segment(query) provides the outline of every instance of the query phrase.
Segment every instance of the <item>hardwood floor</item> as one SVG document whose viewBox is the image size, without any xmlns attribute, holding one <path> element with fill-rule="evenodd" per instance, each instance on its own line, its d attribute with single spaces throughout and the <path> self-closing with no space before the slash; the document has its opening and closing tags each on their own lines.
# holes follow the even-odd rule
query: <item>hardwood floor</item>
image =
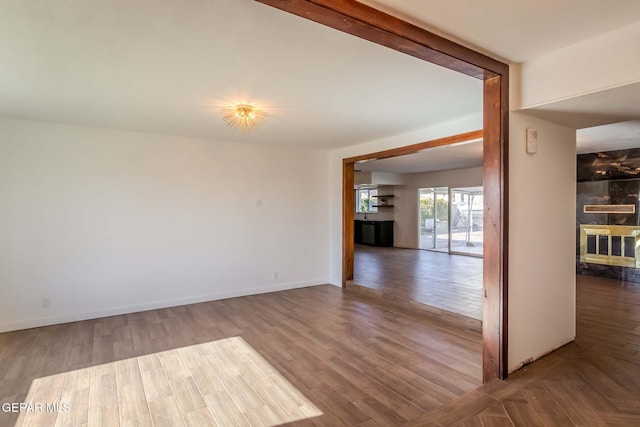
<svg viewBox="0 0 640 427">
<path fill-rule="evenodd" d="M 356 245 L 354 269 L 354 283 L 379 292 L 381 297 L 395 301 L 414 302 L 481 321 L 482 317 L 482 276 L 483 260 L 480 258 L 422 250 L 379 247 L 364 245 Z"/>
<path fill-rule="evenodd" d="M 259 407 L 266 413 L 291 413 L 284 401 L 277 410 L 264 401 L 271 395 L 288 394 L 275 387 L 270 394 L 239 386 L 264 381 L 228 362 L 234 354 L 220 358 L 210 357 L 197 368 L 182 369 L 200 357 L 183 353 L 188 346 L 209 345 L 238 336 L 269 365 L 262 370 L 279 372 L 293 388 L 321 411 L 323 415 L 298 421 L 296 425 L 337 426 L 344 425 L 391 426 L 414 420 L 481 385 L 481 339 L 479 333 L 396 311 L 333 286 L 315 287 L 225 300 L 0 334 L 0 403 L 22 402 L 30 391 L 29 399 L 41 399 L 43 404 L 68 399 L 73 410 L 58 419 L 62 425 L 127 425 L 135 419 L 140 426 L 151 420 L 158 425 L 207 425 L 204 420 L 222 425 L 241 425 L 250 419 L 253 425 L 269 424 L 268 419 L 250 415 Z M 35 425 L 45 416 L 44 425 L 55 425 L 55 414 L 23 415 L 18 425 Z M 16 422 L 18 414 L 0 412 L 0 426 L 11 426 Z M 191 393 L 194 401 L 189 405 L 181 405 L 181 390 Z M 290 419 L 279 417 L 270 425 L 277 425 Z M 216 377 L 212 386 L 203 377 Z M 171 371 L 183 372 L 173 379 Z M 227 392 L 219 395 L 220 383 Z M 173 381 L 186 387 L 172 386 Z M 69 397 L 74 389 L 78 396 Z"/>
<path fill-rule="evenodd" d="M 407 424 L 418 426 L 616 426 L 640 426 L 640 285 L 587 276 L 577 276 L 577 337 L 575 341 L 511 375 L 504 381 L 496 380 L 433 412 Z"/>
<path fill-rule="evenodd" d="M 0 334 L 0 402 L 22 402 L 32 385 L 41 400 L 51 403 L 63 396 L 55 374 L 69 375 L 98 396 L 112 421 L 103 425 L 126 425 L 132 414 L 148 415 L 158 425 L 183 425 L 235 425 L 246 420 L 256 425 L 285 422 L 255 386 L 266 379 L 255 376 L 256 370 L 239 368 L 233 361 L 255 351 L 264 360 L 263 371 L 282 375 L 286 381 L 271 389 L 280 396 L 289 395 L 323 412 L 286 425 L 307 426 L 575 426 L 640 426 L 640 285 L 579 275 L 577 291 L 577 341 L 514 373 L 506 380 L 480 385 L 480 334 L 399 310 L 395 307 L 329 285 L 233 299 Z M 132 380 L 130 365 L 137 362 L 140 372 L 151 372 L 144 360 L 159 359 L 164 375 L 141 374 L 144 397 L 150 402 L 137 413 L 128 398 L 114 402 L 121 386 L 136 382 L 118 381 L 118 374 Z M 248 346 L 238 353 L 227 348 L 219 357 L 211 356 L 213 344 L 242 339 Z M 67 425 L 87 425 L 91 409 L 74 402 L 75 420 Z M 266 415 L 252 419 L 251 389 L 261 398 Z M 171 383 L 176 372 L 192 386 L 163 388 L 163 377 Z M 209 363 L 194 363 L 200 356 L 184 352 L 205 345 Z M 0 425 L 13 426 L 19 415 L 0 412 Z M 244 374 L 251 387 L 233 398 L 236 381 L 241 381 Z M 95 378 L 107 379 L 114 369 L 116 384 L 94 384 Z M 213 376 L 202 371 L 207 365 L 214 371 L 213 389 L 202 379 Z M 98 373 L 80 381 L 78 371 L 87 368 Z M 181 390 L 191 391 L 191 400 L 181 401 Z M 225 394 L 215 394 L 222 383 Z M 175 405 L 164 399 L 173 396 Z M 239 413 L 243 418 L 228 421 Z"/>
<path fill-rule="evenodd" d="M 263 426 L 276 425 L 322 415 L 321 411 L 300 393 L 239 336 L 215 341 L 65 372 L 34 380 L 25 401 L 35 407 L 40 403 L 59 399 L 59 410 L 53 411 L 40 410 L 21 413 L 16 424 L 23 426 L 61 425 L 99 425 L 174 426 L 185 425 L 208 426 L 224 425 L 247 426 Z"/>
</svg>

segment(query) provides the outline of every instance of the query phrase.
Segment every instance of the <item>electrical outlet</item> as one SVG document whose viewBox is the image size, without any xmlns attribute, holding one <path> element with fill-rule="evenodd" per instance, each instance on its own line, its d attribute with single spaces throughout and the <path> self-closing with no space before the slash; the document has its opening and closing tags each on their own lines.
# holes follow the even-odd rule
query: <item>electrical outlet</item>
<svg viewBox="0 0 640 427">
<path fill-rule="evenodd" d="M 44 298 L 42 301 L 42 308 L 50 308 L 51 306 L 51 299 L 49 298 Z"/>
<path fill-rule="evenodd" d="M 276 280 L 278 279 L 278 272 L 274 272 L 273 275 L 273 279 Z"/>
</svg>

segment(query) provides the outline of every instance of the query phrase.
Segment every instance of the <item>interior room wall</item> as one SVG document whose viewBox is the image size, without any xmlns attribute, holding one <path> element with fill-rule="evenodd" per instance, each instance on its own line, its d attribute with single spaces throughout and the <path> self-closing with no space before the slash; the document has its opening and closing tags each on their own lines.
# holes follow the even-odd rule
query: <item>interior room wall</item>
<svg viewBox="0 0 640 427">
<path fill-rule="evenodd" d="M 397 189 L 395 214 L 394 235 L 394 246 L 405 248 L 419 248 L 418 216 L 419 188 L 442 187 L 450 187 L 448 188 L 483 186 L 483 167 L 477 167 L 413 174 L 405 175 L 406 186 Z"/>
<path fill-rule="evenodd" d="M 530 360 L 534 360 L 575 339 L 575 261 L 576 141 L 575 130 L 532 117 L 525 113 L 510 113 L 509 192 L 509 322 L 508 365 L 511 372 Z M 538 131 L 538 153 L 529 155 L 525 149 L 525 137 L 528 127 Z"/>
<path fill-rule="evenodd" d="M 135 132 L 112 130 L 0 118 L 0 300 L 0 331 L 10 330 L 133 311 L 325 283 L 329 280 L 329 171 L 328 153 Z M 51 307 L 43 309 L 43 302 L 48 299 Z"/>
<path fill-rule="evenodd" d="M 585 40 L 522 63 L 522 89 L 521 100 L 511 104 L 515 108 L 525 108 L 595 92 L 614 88 L 640 82 L 640 57 L 637 53 L 640 36 L 640 23 L 636 23 L 599 36 Z"/>
</svg>

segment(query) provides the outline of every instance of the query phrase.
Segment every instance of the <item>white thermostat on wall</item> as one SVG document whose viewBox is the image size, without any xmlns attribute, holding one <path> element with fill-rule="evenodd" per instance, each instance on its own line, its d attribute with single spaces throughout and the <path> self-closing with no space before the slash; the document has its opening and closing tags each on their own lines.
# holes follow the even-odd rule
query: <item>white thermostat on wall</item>
<svg viewBox="0 0 640 427">
<path fill-rule="evenodd" d="M 538 143 L 538 139 L 537 130 L 533 129 L 527 129 L 526 140 L 526 151 L 527 153 L 532 154 L 537 153 Z"/>
</svg>

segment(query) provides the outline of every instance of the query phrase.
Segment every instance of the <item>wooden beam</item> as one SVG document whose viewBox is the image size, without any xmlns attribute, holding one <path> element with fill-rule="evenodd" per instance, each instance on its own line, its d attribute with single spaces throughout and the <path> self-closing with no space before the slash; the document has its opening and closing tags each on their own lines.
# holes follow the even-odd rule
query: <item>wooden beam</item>
<svg viewBox="0 0 640 427">
<path fill-rule="evenodd" d="M 507 326 L 503 314 L 506 307 L 503 295 L 504 271 L 504 258 L 505 242 L 502 237 L 505 229 L 504 221 L 505 201 L 503 197 L 504 191 L 503 149 L 501 94 L 501 77 L 499 76 L 484 81 L 484 128 L 483 151 L 484 165 L 483 170 L 484 192 L 484 223 L 483 282 L 484 292 L 483 315 L 483 378 L 485 382 L 498 377 L 502 378 L 505 367 L 504 352 L 506 345 L 506 335 L 503 335 L 503 325 Z"/>
<path fill-rule="evenodd" d="M 268 5 L 376 43 L 444 67 L 479 79 L 483 79 L 508 72 L 508 65 L 409 23 L 354 0 L 255 0 L 261 3 Z"/>
<path fill-rule="evenodd" d="M 353 163 L 364 160 L 377 160 L 416 153 L 426 149 L 432 148 L 464 142 L 483 139 L 483 129 L 455 135 L 410 145 L 386 150 L 364 155 L 356 156 L 344 159 L 344 161 Z"/>
<path fill-rule="evenodd" d="M 508 71 L 500 76 L 501 97 L 500 108 L 501 119 L 500 124 L 500 132 L 501 136 L 500 147 L 501 200 L 501 232 L 499 237 L 501 245 L 500 253 L 501 259 L 501 277 L 499 285 L 500 295 L 499 299 L 501 310 L 498 314 L 501 318 L 502 324 L 500 330 L 501 358 L 499 369 L 498 377 L 504 380 L 508 375 L 508 339 L 509 323 L 508 314 L 509 288 L 508 284 L 509 256 L 509 110 L 509 72 Z M 492 119 L 492 126 L 497 126 L 494 119 Z"/>
<path fill-rule="evenodd" d="M 345 287 L 348 280 L 353 280 L 354 274 L 354 252 L 355 248 L 354 231 L 355 207 L 354 182 L 354 162 L 348 162 L 344 159 L 343 164 L 343 233 L 342 237 L 343 245 L 343 265 L 342 286 Z"/>
</svg>

